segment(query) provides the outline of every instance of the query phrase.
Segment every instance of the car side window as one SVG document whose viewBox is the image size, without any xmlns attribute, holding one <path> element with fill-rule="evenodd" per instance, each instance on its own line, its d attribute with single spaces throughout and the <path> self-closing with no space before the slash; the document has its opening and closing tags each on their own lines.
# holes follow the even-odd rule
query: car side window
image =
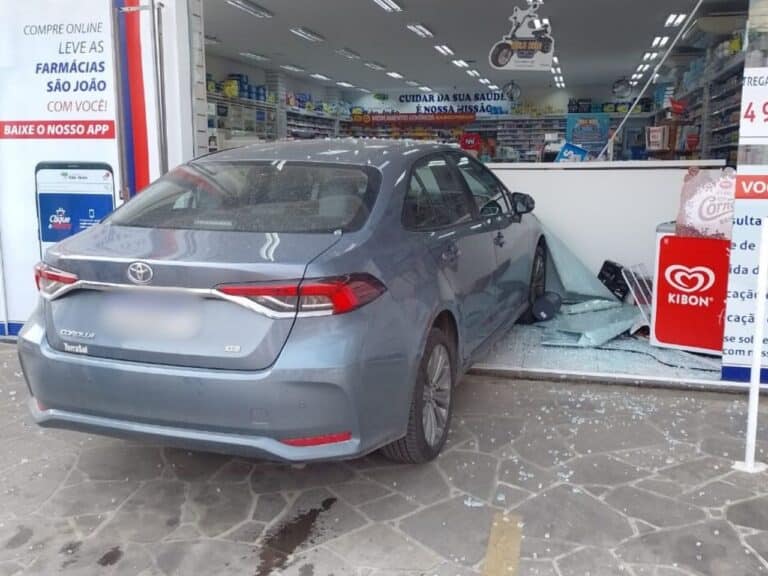
<svg viewBox="0 0 768 576">
<path fill-rule="evenodd" d="M 488 209 L 489 202 L 495 202 L 494 207 L 498 205 L 499 214 L 506 214 L 512 211 L 504 188 L 486 168 L 476 161 L 464 155 L 456 155 L 455 160 L 458 169 L 473 197 L 478 210 Z"/>
<path fill-rule="evenodd" d="M 409 229 L 427 229 L 447 227 L 470 221 L 472 217 L 472 207 L 462 187 L 446 158 L 442 156 L 431 156 L 417 162 L 413 167 L 404 206 L 403 224 Z"/>
</svg>

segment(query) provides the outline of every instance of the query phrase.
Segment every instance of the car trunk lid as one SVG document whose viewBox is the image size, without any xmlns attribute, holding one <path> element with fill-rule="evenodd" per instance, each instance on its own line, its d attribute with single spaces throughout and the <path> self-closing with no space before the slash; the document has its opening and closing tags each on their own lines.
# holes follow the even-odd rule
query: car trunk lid
<svg viewBox="0 0 768 576">
<path fill-rule="evenodd" d="M 60 351 L 113 359 L 214 369 L 257 370 L 266 368 L 275 362 L 287 339 L 295 318 L 295 311 L 279 314 L 266 312 L 245 298 L 232 298 L 215 289 L 219 285 L 269 282 L 296 283 L 303 278 L 308 263 L 336 243 L 341 236 L 330 233 L 300 234 L 158 229 L 100 225 L 55 247 L 45 258 L 48 264 L 77 276 L 78 280 L 71 290 L 45 303 L 48 340 L 52 347 Z"/>
</svg>

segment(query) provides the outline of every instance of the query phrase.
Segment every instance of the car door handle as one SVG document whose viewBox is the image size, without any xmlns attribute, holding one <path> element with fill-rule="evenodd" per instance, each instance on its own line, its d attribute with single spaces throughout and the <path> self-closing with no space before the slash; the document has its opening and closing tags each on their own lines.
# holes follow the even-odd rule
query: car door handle
<svg viewBox="0 0 768 576">
<path fill-rule="evenodd" d="M 442 252 L 441 258 L 444 263 L 452 264 L 456 262 L 460 255 L 460 250 L 456 245 L 452 245 Z"/>
<path fill-rule="evenodd" d="M 505 240 L 504 235 L 500 232 L 498 232 L 496 236 L 494 238 L 494 244 L 500 247 L 504 246 L 506 241 Z"/>
</svg>

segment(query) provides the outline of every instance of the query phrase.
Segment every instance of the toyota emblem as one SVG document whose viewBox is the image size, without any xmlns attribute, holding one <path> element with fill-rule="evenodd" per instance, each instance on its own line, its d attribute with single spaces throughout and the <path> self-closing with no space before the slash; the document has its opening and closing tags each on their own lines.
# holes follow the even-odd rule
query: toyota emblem
<svg viewBox="0 0 768 576">
<path fill-rule="evenodd" d="M 153 271 L 151 267 L 145 263 L 141 262 L 135 262 L 130 264 L 127 270 L 127 276 L 134 284 L 147 284 L 153 279 Z"/>
</svg>

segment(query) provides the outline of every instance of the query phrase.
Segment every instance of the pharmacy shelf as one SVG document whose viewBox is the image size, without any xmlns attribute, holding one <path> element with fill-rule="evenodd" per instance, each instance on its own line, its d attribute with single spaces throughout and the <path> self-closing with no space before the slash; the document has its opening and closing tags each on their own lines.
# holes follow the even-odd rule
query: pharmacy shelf
<svg viewBox="0 0 768 576">
<path fill-rule="evenodd" d="M 736 101 L 735 97 L 742 88 L 741 81 L 733 81 L 733 77 L 738 77 L 745 64 L 745 52 L 740 52 L 727 59 L 712 61 L 710 52 L 710 59 L 701 75 L 699 84 L 694 87 L 690 87 L 683 93 L 679 93 L 674 97 L 679 100 L 697 100 L 688 108 L 695 112 L 694 125 L 699 126 L 702 154 L 705 158 L 712 151 L 736 147 L 737 143 L 711 144 L 713 135 L 732 132 L 738 130 L 739 126 L 731 122 L 729 118 L 724 115 L 740 108 L 740 100 Z M 713 126 L 713 120 L 717 121 L 718 117 L 723 119 L 729 124 L 718 126 Z"/>
<path fill-rule="evenodd" d="M 740 127 L 740 123 L 733 123 L 724 126 L 716 127 L 712 128 L 711 132 L 716 133 L 730 130 L 737 129 Z"/>
<path fill-rule="evenodd" d="M 714 145 L 710 146 L 710 150 L 714 151 L 715 150 L 725 149 L 738 147 L 738 142 L 730 142 L 732 143 L 727 143 Z"/>
<path fill-rule="evenodd" d="M 216 145 L 210 144 L 209 150 L 224 146 L 235 139 L 247 139 L 272 140 L 277 137 L 277 121 L 278 109 L 276 105 L 268 102 L 248 99 L 228 97 L 218 93 L 208 92 L 206 98 L 209 106 L 208 123 L 208 135 L 216 140 Z"/>
<path fill-rule="evenodd" d="M 266 111 L 277 111 L 277 106 L 273 103 L 262 101 L 249 99 L 228 97 L 218 93 L 208 92 L 207 95 L 207 101 L 213 103 L 219 103 Z"/>
<path fill-rule="evenodd" d="M 740 109 L 741 105 L 741 101 L 738 101 L 715 110 L 711 114 L 711 116 L 715 116 L 724 113 Z"/>
<path fill-rule="evenodd" d="M 742 52 L 731 57 L 727 63 L 717 67 L 713 70 L 704 70 L 700 84 L 693 88 L 689 88 L 686 92 L 676 95 L 675 100 L 686 100 L 703 89 L 707 85 L 726 78 L 730 75 L 736 73 L 740 68 L 744 66 L 745 56 Z"/>
<path fill-rule="evenodd" d="M 735 73 L 740 69 L 744 67 L 745 61 L 745 56 L 744 52 L 741 52 L 734 56 L 720 68 L 710 73 L 710 82 L 716 82 Z"/>
<path fill-rule="evenodd" d="M 741 83 L 738 83 L 731 86 L 716 93 L 711 95 L 711 100 L 714 101 L 721 99 L 725 97 L 736 93 L 737 92 L 741 91 L 742 87 Z"/>
<path fill-rule="evenodd" d="M 337 125 L 337 117 L 320 111 L 314 111 L 293 107 L 285 107 L 284 109 L 286 116 L 286 127 L 289 135 L 293 135 L 325 137 L 330 137 L 337 136 L 339 132 Z"/>
</svg>

